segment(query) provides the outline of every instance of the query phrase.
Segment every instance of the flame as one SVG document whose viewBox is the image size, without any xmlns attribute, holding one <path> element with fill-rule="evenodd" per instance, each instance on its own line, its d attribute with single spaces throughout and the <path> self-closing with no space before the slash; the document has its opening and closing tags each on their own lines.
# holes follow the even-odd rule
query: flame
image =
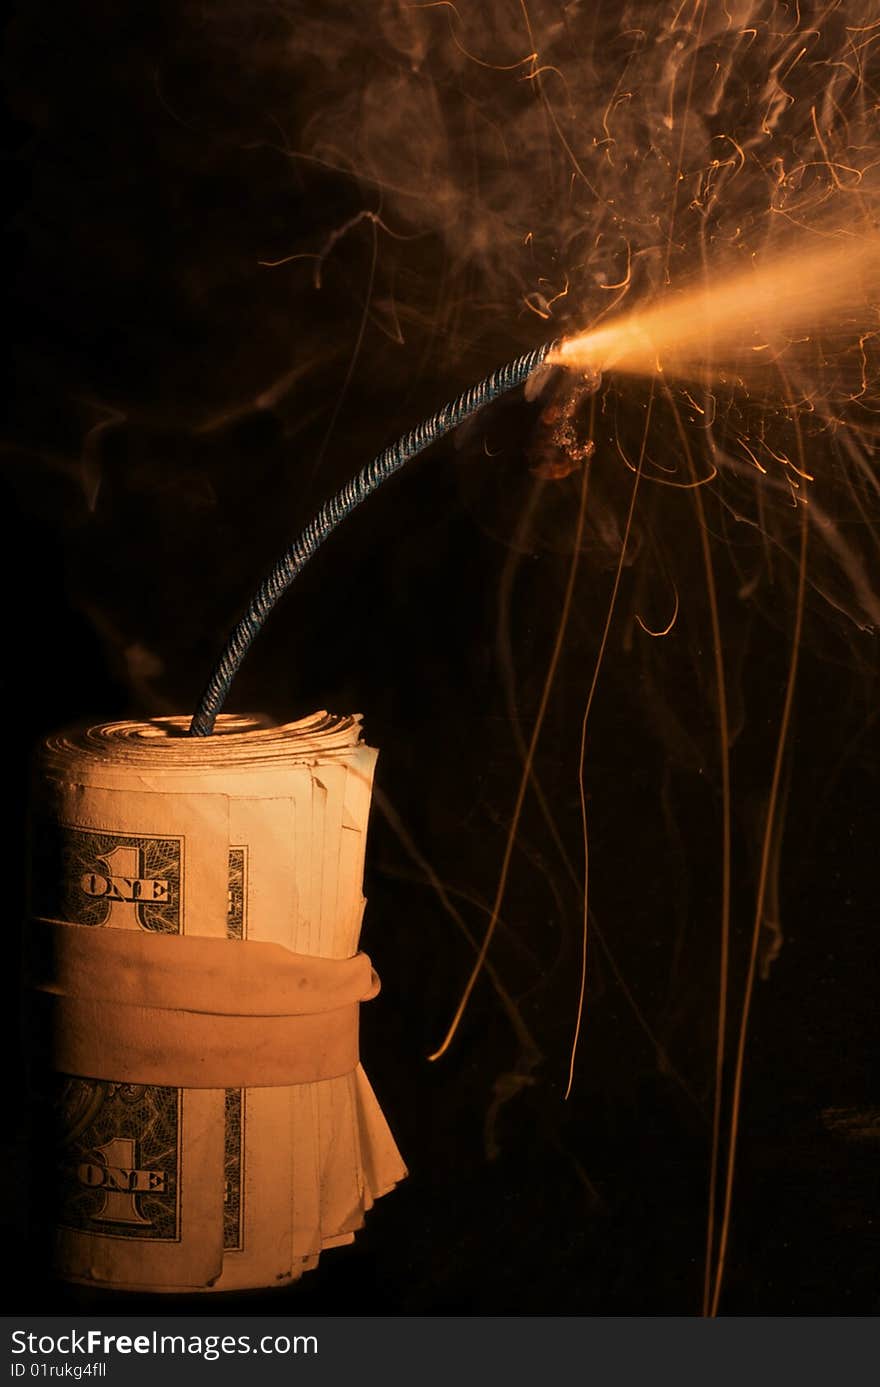
<svg viewBox="0 0 880 1387">
<path fill-rule="evenodd" d="M 846 334 L 856 343 L 868 324 L 875 323 L 880 302 L 880 235 L 859 236 L 842 234 L 816 248 L 814 242 L 798 245 L 760 266 L 755 260 L 749 267 L 698 287 L 679 291 L 643 311 L 620 316 L 610 322 L 567 339 L 548 356 L 549 362 L 581 370 L 648 375 L 666 374 L 701 379 L 727 368 L 748 375 L 752 365 L 776 362 L 785 351 L 821 333 L 826 336 Z"/>
</svg>

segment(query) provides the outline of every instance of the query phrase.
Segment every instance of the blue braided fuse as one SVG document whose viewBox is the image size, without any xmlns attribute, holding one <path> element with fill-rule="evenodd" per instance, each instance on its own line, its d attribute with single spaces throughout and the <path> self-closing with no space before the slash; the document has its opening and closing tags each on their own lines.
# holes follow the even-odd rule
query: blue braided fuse
<svg viewBox="0 0 880 1387">
<path fill-rule="evenodd" d="M 426 448 L 501 395 L 521 385 L 544 360 L 556 343 L 547 343 L 500 368 L 441 409 L 374 458 L 332 498 L 326 501 L 291 547 L 279 559 L 258 588 L 245 613 L 234 628 L 202 694 L 190 726 L 190 735 L 210 736 L 233 681 L 251 645 L 277 601 L 336 527 L 388 478 Z"/>
</svg>

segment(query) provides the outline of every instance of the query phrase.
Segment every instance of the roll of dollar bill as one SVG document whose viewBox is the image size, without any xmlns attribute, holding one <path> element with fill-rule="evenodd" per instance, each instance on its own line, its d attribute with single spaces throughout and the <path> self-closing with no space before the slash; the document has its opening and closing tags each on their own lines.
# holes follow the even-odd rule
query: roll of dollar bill
<svg viewBox="0 0 880 1387">
<path fill-rule="evenodd" d="M 28 947 L 37 1087 L 52 1124 L 51 1192 L 41 1176 L 40 1208 L 50 1216 L 55 1274 L 74 1282 L 148 1291 L 227 1290 L 283 1285 L 316 1265 L 321 1250 L 351 1241 L 367 1210 L 407 1172 L 358 1058 L 358 1007 L 379 989 L 368 959 L 359 951 L 364 853 L 376 752 L 362 743 L 359 719 L 321 714 L 277 728 L 250 717 L 222 716 L 211 738 L 188 738 L 185 718 L 109 724 L 48 738 L 38 754 L 33 800 Z"/>
</svg>

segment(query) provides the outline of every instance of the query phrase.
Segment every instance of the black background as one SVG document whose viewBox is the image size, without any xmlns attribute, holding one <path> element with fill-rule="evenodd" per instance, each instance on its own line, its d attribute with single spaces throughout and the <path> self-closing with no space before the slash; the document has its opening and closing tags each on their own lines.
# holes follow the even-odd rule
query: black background
<svg viewBox="0 0 880 1387">
<path fill-rule="evenodd" d="M 419 851 L 415 858 L 379 805 L 371 822 L 364 939 L 384 986 L 363 1017 L 363 1058 L 411 1173 L 371 1214 L 353 1247 L 332 1251 L 293 1289 L 198 1302 L 200 1311 L 417 1314 L 698 1314 L 700 1304 L 712 1095 L 721 865 L 717 711 L 699 523 L 690 496 L 653 490 L 639 514 L 590 723 L 587 763 L 593 933 L 586 1015 L 572 1099 L 562 1101 L 578 988 L 581 856 L 577 766 L 581 721 L 607 607 L 632 480 L 615 451 L 612 434 L 638 436 L 647 392 L 637 383 L 604 394 L 573 606 L 535 765 L 574 879 L 533 793 L 528 798 L 493 960 L 520 1017 L 519 1034 L 484 976 L 449 1055 L 429 1065 L 472 963 L 472 949 L 425 876 L 426 860 L 475 935 L 493 894 L 523 758 L 553 647 L 572 557 L 583 473 L 544 481 L 531 470 L 547 453 L 540 406 L 515 395 L 419 460 L 345 524 L 271 620 L 235 686 L 230 705 L 288 719 L 320 707 L 363 713 L 367 740 L 380 748 L 378 788 Z M 452 310 L 444 297 L 448 254 L 430 231 L 399 245 L 365 216 L 332 245 L 316 288 L 309 262 L 271 269 L 257 262 L 322 251 L 335 230 L 377 205 L 350 175 L 283 155 L 282 141 L 253 135 L 271 104 L 249 64 L 218 55 L 192 9 L 151 5 L 149 19 L 92 4 L 22 7 L 10 29 L 5 76 L 11 107 L 4 178 L 14 197 L 6 259 L 12 356 L 2 475 L 8 938 L 20 914 L 27 761 L 38 738 L 65 723 L 191 710 L 229 624 L 260 574 L 320 502 L 375 451 L 488 370 L 549 335 L 515 300 L 478 314 L 457 278 Z M 749 1036 L 725 1314 L 868 1314 L 877 1310 L 876 852 L 877 848 L 876 638 L 828 600 L 818 545 L 812 565 L 791 744 L 783 778 L 785 829 L 779 887 L 784 946 L 755 993 Z M 798 519 L 782 515 L 772 577 L 748 593 L 742 576 L 761 539 L 732 537 L 722 485 L 705 493 L 734 723 L 733 1018 L 743 993 L 760 841 L 792 641 Z M 3 1240 L 16 1271 L 9 1310 L 153 1308 L 126 1296 L 100 1302 L 47 1281 L 25 1236 L 26 1101 L 18 1061 L 10 1067 Z M 656 457 L 675 451 L 671 416 L 659 404 L 651 428 Z M 682 609 L 670 636 L 651 641 L 634 621 L 664 627 L 675 581 Z M 17 1052 L 17 1003 L 10 999 L 8 1053 Z M 4 975 L 17 992 L 12 951 Z"/>
</svg>

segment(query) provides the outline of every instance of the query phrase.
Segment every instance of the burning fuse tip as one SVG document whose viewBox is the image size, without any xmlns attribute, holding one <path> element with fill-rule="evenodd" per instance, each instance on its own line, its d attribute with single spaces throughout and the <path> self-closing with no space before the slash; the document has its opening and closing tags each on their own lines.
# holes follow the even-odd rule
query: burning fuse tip
<svg viewBox="0 0 880 1387">
<path fill-rule="evenodd" d="M 581 384 L 585 386 L 590 394 L 599 389 L 602 378 L 601 371 L 590 363 L 579 344 L 579 337 L 558 339 L 551 343 L 541 364 L 532 371 L 525 384 L 526 399 L 533 400 L 541 393 L 554 374 L 555 369 L 560 367 L 570 371 L 575 371 L 582 379 Z"/>
</svg>

